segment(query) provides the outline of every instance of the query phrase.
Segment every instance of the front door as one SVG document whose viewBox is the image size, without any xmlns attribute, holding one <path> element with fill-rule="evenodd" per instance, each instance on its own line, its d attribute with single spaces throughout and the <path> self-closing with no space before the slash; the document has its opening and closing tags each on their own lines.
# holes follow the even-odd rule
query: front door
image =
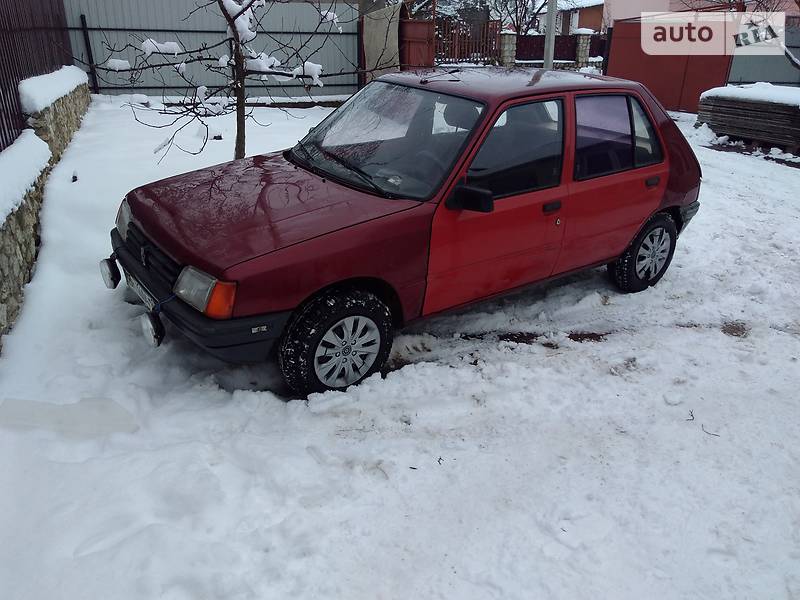
<svg viewBox="0 0 800 600">
<path fill-rule="evenodd" d="M 560 97 L 540 101 L 515 104 L 502 112 L 489 130 L 461 180 L 467 185 L 490 190 L 494 198 L 494 211 L 486 213 L 449 209 L 443 201 L 438 207 L 433 220 L 427 286 L 423 314 L 428 314 L 496 294 L 550 276 L 560 250 L 563 230 L 559 214 L 564 197 L 563 174 L 565 131 L 564 101 Z"/>
</svg>

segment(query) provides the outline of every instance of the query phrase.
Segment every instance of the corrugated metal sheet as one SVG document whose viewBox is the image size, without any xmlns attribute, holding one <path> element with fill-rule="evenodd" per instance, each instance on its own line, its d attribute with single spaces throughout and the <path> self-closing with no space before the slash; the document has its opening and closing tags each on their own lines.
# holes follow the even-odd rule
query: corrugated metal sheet
<svg viewBox="0 0 800 600">
<path fill-rule="evenodd" d="M 87 64 L 88 54 L 81 26 L 81 15 L 85 15 L 95 62 L 99 64 L 110 58 L 127 59 L 132 65 L 143 40 L 151 38 L 159 42 L 176 41 L 185 49 L 194 49 L 217 44 L 225 38 L 226 23 L 215 6 L 193 11 L 199 3 L 191 0 L 64 0 L 72 47 L 77 58 Z M 331 10 L 339 16 L 342 33 L 331 23 L 321 23 L 320 13 L 314 5 L 306 2 L 270 3 L 258 37 L 250 46 L 257 52 L 264 52 L 281 60 L 282 64 L 292 68 L 307 60 L 321 64 L 326 74 L 350 73 L 356 70 L 358 62 L 357 29 L 357 7 L 346 3 L 320 5 L 321 11 Z M 101 93 L 119 93 L 182 94 L 189 85 L 176 71 L 166 68 L 152 73 L 146 72 L 134 80 L 130 80 L 130 74 L 99 73 Z M 280 83 L 270 78 L 267 82 L 248 82 L 248 95 L 253 96 L 307 96 L 300 81 Z M 325 88 L 311 88 L 311 95 L 350 94 L 357 90 L 357 75 L 348 74 L 324 79 Z M 223 76 L 208 71 L 199 63 L 187 65 L 185 76 L 194 86 L 205 85 L 211 88 L 224 83 Z M 216 56 L 232 53 L 226 44 L 209 51 Z M 86 64 L 75 63 L 86 69 Z"/>
<path fill-rule="evenodd" d="M 748 56 L 736 55 L 733 60 L 729 77 L 729 83 L 741 83 L 770 82 L 774 84 L 800 86 L 800 69 L 794 66 L 788 58 L 780 56 Z M 786 31 L 786 46 L 795 56 L 800 58 L 800 26 L 787 24 Z"/>
</svg>

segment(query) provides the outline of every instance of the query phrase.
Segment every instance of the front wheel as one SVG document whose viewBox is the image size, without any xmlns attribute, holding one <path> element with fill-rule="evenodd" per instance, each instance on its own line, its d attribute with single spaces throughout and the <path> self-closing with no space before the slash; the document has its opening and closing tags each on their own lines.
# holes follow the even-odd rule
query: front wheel
<svg viewBox="0 0 800 600">
<path fill-rule="evenodd" d="M 294 391 L 301 394 L 331 390 L 341 390 L 358 383 L 381 368 L 388 358 L 392 343 L 392 317 L 389 308 L 375 295 L 366 291 L 338 289 L 327 292 L 310 301 L 290 324 L 280 343 L 278 354 L 279 367 L 288 386 Z"/>
<path fill-rule="evenodd" d="M 652 217 L 623 254 L 618 260 L 608 265 L 609 274 L 614 282 L 623 292 L 630 293 L 640 292 L 657 283 L 663 276 L 670 264 L 674 253 L 677 236 L 677 228 L 671 216 L 665 213 L 658 213 Z"/>
</svg>

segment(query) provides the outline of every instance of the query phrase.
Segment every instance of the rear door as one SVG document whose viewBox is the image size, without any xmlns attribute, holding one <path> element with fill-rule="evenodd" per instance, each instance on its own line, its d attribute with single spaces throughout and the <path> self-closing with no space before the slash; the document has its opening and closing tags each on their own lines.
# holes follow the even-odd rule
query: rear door
<svg viewBox="0 0 800 600">
<path fill-rule="evenodd" d="M 494 211 L 487 213 L 448 209 L 443 200 L 438 207 L 433 219 L 427 289 L 423 313 L 428 314 L 499 293 L 550 276 L 561 246 L 562 230 L 558 216 L 564 195 L 565 147 L 572 133 L 567 130 L 569 108 L 563 96 L 507 103 L 466 163 L 459 180 L 469 185 L 493 191 Z"/>
<path fill-rule="evenodd" d="M 669 167 L 661 138 L 644 103 L 632 93 L 613 93 L 591 94 L 575 95 L 575 148 L 573 180 L 569 185 L 569 197 L 564 206 L 565 231 L 562 251 L 553 273 L 562 273 L 613 259 L 622 253 L 647 219 L 658 207 L 666 189 Z"/>
</svg>

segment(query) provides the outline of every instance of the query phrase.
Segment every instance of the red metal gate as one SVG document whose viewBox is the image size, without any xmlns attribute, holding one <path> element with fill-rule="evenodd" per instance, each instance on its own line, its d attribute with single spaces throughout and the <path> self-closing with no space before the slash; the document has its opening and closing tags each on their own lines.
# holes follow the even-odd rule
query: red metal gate
<svg viewBox="0 0 800 600">
<path fill-rule="evenodd" d="M 615 21 L 611 37 L 607 75 L 638 81 L 646 85 L 667 109 L 697 112 L 700 94 L 706 90 L 726 84 L 731 64 L 731 56 L 650 56 L 643 51 L 641 43 L 641 23 L 637 20 Z"/>
</svg>

